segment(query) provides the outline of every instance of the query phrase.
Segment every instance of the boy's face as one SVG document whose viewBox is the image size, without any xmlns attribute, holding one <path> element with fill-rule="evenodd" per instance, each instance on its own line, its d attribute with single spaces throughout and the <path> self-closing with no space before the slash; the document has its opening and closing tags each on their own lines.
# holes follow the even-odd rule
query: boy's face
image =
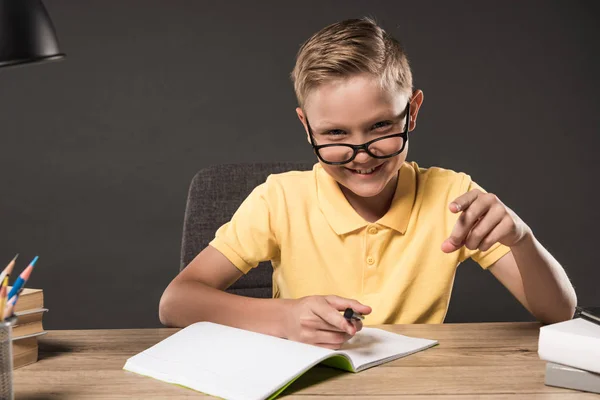
<svg viewBox="0 0 600 400">
<path fill-rule="evenodd" d="M 322 84 L 310 92 L 305 101 L 304 109 L 297 108 L 297 113 L 306 130 L 310 142 L 309 126 L 313 136 L 314 145 L 337 144 L 361 144 L 381 137 L 404 132 L 407 120 L 406 113 L 409 97 L 407 93 L 400 91 L 388 91 L 381 88 L 377 80 L 371 76 L 365 74 Z M 389 185 L 395 185 L 398 172 L 407 155 L 408 142 L 401 153 L 389 158 L 374 158 L 361 149 L 352 161 L 342 165 L 331 165 L 319 160 L 323 168 L 339 183 L 357 195 L 363 197 L 377 196 Z M 411 98 L 409 131 L 414 129 L 417 114 L 423 98 L 422 91 L 416 91 Z M 368 148 L 376 153 L 378 145 L 374 144 Z"/>
</svg>

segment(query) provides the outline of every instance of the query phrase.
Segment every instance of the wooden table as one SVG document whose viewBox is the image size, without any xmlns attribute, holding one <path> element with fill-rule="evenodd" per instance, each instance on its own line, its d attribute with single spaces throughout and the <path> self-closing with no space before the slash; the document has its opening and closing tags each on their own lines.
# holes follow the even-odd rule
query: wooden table
<svg viewBox="0 0 600 400">
<path fill-rule="evenodd" d="M 316 366 L 291 385 L 283 394 L 284 399 L 318 399 L 339 400 L 348 398 L 381 400 L 438 398 L 445 399 L 471 399 L 538 398 L 549 399 L 600 398 L 593 394 L 545 386 L 544 381 L 545 362 L 537 357 L 537 343 L 540 325 L 536 323 L 475 323 L 469 324 L 413 325 L 389 325 L 382 328 L 406 335 L 439 340 L 438 346 L 356 374 L 349 373 L 322 366 Z M 61 399 L 185 399 L 205 397 L 200 393 L 121 370 L 127 358 L 147 348 L 174 333 L 176 329 L 138 329 L 134 330 L 89 330 L 51 331 L 40 339 L 40 360 L 36 363 L 16 370 L 14 374 L 15 398 L 24 400 Z"/>
</svg>

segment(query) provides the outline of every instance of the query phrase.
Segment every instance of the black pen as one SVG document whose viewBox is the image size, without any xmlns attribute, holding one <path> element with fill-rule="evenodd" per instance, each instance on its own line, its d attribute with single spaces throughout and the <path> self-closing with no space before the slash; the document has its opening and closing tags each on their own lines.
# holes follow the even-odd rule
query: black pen
<svg viewBox="0 0 600 400">
<path fill-rule="evenodd" d="M 346 308 L 346 310 L 344 312 L 344 318 L 350 322 L 351 322 L 352 319 L 359 321 L 364 319 L 364 316 L 361 314 L 356 312 L 351 308 Z"/>
</svg>

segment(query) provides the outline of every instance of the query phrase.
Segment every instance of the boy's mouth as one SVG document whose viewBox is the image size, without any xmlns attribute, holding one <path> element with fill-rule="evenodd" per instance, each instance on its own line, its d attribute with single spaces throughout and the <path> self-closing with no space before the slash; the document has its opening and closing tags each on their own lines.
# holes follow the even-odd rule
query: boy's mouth
<svg viewBox="0 0 600 400">
<path fill-rule="evenodd" d="M 375 167 L 367 169 L 355 169 L 347 168 L 349 171 L 356 175 L 367 176 L 372 175 L 380 170 L 381 168 L 385 163 L 383 163 Z"/>
</svg>

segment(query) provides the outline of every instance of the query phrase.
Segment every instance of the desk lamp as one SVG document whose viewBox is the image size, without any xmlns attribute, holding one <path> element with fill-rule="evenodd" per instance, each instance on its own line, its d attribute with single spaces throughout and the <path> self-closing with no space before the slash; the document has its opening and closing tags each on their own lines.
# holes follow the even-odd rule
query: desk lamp
<svg viewBox="0 0 600 400">
<path fill-rule="evenodd" d="M 0 0 L 0 68 L 9 66 L 62 59 L 66 55 L 60 52 L 54 26 L 41 0 Z"/>
</svg>

